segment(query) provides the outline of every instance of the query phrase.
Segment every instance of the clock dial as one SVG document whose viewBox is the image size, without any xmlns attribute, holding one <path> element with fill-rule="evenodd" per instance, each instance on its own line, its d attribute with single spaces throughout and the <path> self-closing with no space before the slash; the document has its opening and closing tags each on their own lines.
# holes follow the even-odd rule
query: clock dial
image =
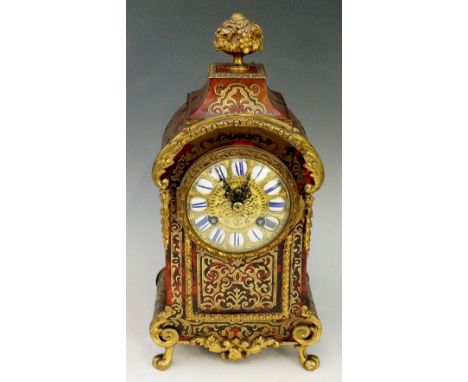
<svg viewBox="0 0 468 382">
<path fill-rule="evenodd" d="M 200 172 L 191 183 L 187 196 L 187 215 L 191 226 L 199 238 L 210 246 L 227 253 L 242 253 L 254 251 L 263 247 L 272 242 L 283 230 L 289 218 L 290 210 L 290 195 L 280 172 L 268 163 L 240 155 L 216 162 Z"/>
</svg>

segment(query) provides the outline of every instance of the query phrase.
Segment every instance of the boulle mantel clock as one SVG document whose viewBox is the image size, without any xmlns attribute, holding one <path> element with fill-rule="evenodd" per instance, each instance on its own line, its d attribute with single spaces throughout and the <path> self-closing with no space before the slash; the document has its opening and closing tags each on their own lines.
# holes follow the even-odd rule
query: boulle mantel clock
<svg viewBox="0 0 468 382">
<path fill-rule="evenodd" d="M 318 356 L 307 354 L 306 348 L 320 338 L 321 325 L 316 312 L 309 285 L 307 264 L 310 241 L 313 195 L 322 184 L 324 175 L 321 159 L 309 141 L 301 124 L 287 106 L 281 94 L 267 87 L 264 66 L 253 63 L 244 63 L 243 56 L 263 49 L 263 33 L 261 28 L 240 14 L 234 14 L 215 31 L 214 48 L 234 55 L 233 63 L 217 63 L 209 66 L 208 81 L 202 89 L 189 93 L 186 101 L 170 120 L 163 137 L 162 148 L 155 161 L 152 176 L 160 190 L 163 240 L 165 251 L 165 267 L 157 276 L 157 294 L 150 334 L 156 344 L 165 348 L 164 353 L 154 356 L 153 365 L 162 371 L 170 365 L 176 343 L 199 345 L 230 360 L 239 360 L 269 347 L 292 345 L 296 347 L 300 361 L 306 370 L 315 370 L 319 364 Z"/>
</svg>

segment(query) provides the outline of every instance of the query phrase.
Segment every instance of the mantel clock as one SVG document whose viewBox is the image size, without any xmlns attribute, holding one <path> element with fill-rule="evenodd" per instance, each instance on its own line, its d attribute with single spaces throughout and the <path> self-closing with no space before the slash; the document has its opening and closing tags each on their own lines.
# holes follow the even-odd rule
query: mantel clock
<svg viewBox="0 0 468 382">
<path fill-rule="evenodd" d="M 239 360 L 266 348 L 292 345 L 296 347 L 301 364 L 308 370 L 315 370 L 319 364 L 318 356 L 307 354 L 306 348 L 320 338 L 321 328 L 310 290 L 306 265 L 310 242 L 313 194 L 322 184 L 324 173 L 320 158 L 308 139 L 301 124 L 287 106 L 281 94 L 267 87 L 265 70 L 261 64 L 244 63 L 243 56 L 263 49 L 263 33 L 261 28 L 236 12 L 216 30 L 214 44 L 215 48 L 234 55 L 233 63 L 217 63 L 209 66 L 208 81 L 204 87 L 188 94 L 186 101 L 173 116 L 164 133 L 161 150 L 154 163 L 152 177 L 160 191 L 163 241 L 165 250 L 165 267 L 157 276 L 157 294 L 150 334 L 156 344 L 165 348 L 164 353 L 154 356 L 153 365 L 162 371 L 170 365 L 176 343 L 199 345 L 230 360 Z"/>
</svg>

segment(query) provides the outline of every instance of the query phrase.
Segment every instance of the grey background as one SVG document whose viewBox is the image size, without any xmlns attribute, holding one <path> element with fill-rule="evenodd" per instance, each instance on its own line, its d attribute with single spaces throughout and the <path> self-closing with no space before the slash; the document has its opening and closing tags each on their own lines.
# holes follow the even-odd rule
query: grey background
<svg viewBox="0 0 468 382">
<path fill-rule="evenodd" d="M 341 1 L 154 1 L 127 1 L 127 380 L 132 382 L 203 380 L 207 381 L 252 380 L 285 381 L 300 380 L 341 381 Z M 241 12 L 264 29 L 264 52 L 248 56 L 245 60 L 264 63 L 267 73 L 269 87 L 282 92 L 288 104 L 302 122 L 312 143 L 321 156 L 325 167 L 325 183 L 315 196 L 311 252 L 308 265 L 313 294 L 324 329 L 320 341 L 309 349 L 321 358 L 321 367 L 312 374 L 301 369 L 294 349 L 285 346 L 277 350 L 269 349 L 238 363 L 231 363 L 201 348 L 182 345 L 176 347 L 172 366 L 165 373 L 154 370 L 151 365 L 152 356 L 161 349 L 153 344 L 148 333 L 155 293 L 154 278 L 164 264 L 160 224 L 158 192 L 151 180 L 151 169 L 165 126 L 174 112 L 185 100 L 187 92 L 202 87 L 206 80 L 208 64 L 217 61 L 229 61 L 229 55 L 213 52 L 212 43 L 214 30 L 234 12 Z"/>
</svg>

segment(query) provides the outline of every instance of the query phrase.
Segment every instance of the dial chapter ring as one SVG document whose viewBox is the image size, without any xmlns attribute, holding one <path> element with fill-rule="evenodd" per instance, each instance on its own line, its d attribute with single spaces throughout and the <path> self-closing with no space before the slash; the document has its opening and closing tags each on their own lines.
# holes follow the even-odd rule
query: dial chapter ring
<svg viewBox="0 0 468 382">
<path fill-rule="evenodd" d="M 230 257 L 248 256 L 261 254 L 270 250 L 284 240 L 286 236 L 291 230 L 293 225 L 297 220 L 299 209 L 299 196 L 295 182 L 290 172 L 284 163 L 269 152 L 250 146 L 229 146 L 209 152 L 201 157 L 189 167 L 177 191 L 177 216 L 184 225 L 187 233 L 191 240 L 214 254 Z M 190 210 L 190 200 L 195 194 L 198 199 L 199 195 L 194 189 L 193 185 L 200 175 L 212 166 L 223 161 L 231 161 L 236 158 L 244 158 L 249 161 L 256 161 L 272 169 L 272 173 L 279 177 L 284 188 L 279 195 L 283 198 L 287 207 L 282 211 L 270 210 L 270 214 L 276 219 L 277 215 L 282 223 L 277 232 L 273 235 L 266 230 L 265 234 L 270 240 L 261 243 L 261 247 L 249 247 L 236 251 L 232 247 L 224 248 L 214 245 L 207 238 L 208 233 L 194 228 L 194 219 Z M 252 184 L 252 199 L 244 202 L 246 209 L 251 208 L 254 213 L 266 208 L 270 200 L 278 200 L 278 194 L 266 195 L 259 191 L 259 185 Z M 230 208 L 230 202 L 222 196 L 225 192 L 214 186 L 213 194 L 218 194 L 214 199 L 221 202 L 215 207 L 211 201 L 207 201 L 208 208 L 203 211 L 204 215 L 198 220 L 200 227 L 210 233 L 210 229 L 205 227 L 206 221 L 205 216 L 210 217 L 210 213 L 221 208 Z M 239 225 L 249 226 L 253 220 L 247 218 L 244 222 L 240 220 Z M 244 181 L 233 179 L 233 187 L 237 187 Z M 222 220 L 227 214 L 225 209 L 223 215 L 218 218 Z M 249 241 L 250 239 L 244 235 L 240 239 Z M 266 177 L 263 184 L 267 183 L 270 178 Z M 221 236 L 214 232 L 212 236 L 216 234 L 215 239 Z M 225 234 L 222 239 L 228 240 Z M 209 183 L 202 183 L 209 187 Z M 260 203 L 261 207 L 254 203 Z M 205 200 L 209 200 L 208 195 Z"/>
</svg>

